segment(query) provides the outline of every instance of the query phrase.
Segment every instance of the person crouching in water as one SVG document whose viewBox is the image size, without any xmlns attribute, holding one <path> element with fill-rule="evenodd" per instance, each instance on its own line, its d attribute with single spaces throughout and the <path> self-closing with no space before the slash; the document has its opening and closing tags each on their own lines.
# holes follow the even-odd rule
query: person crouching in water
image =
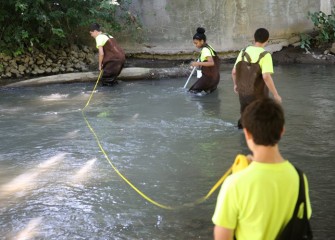
<svg viewBox="0 0 335 240">
<path fill-rule="evenodd" d="M 98 57 L 99 65 L 99 71 L 103 70 L 102 78 L 101 80 L 103 85 L 111 85 L 115 83 L 117 77 L 120 73 L 124 65 L 125 61 L 125 55 L 124 51 L 117 43 L 115 39 L 110 35 L 102 32 L 98 23 L 95 23 L 90 26 L 90 34 L 96 41 L 96 46 L 99 52 L 99 59 Z"/>
<path fill-rule="evenodd" d="M 190 64 L 194 67 L 197 67 L 197 76 L 198 80 L 193 84 L 189 90 L 191 92 L 197 93 L 200 92 L 205 91 L 206 93 L 210 93 L 214 91 L 217 87 L 219 83 L 220 79 L 220 60 L 215 51 L 211 46 L 207 44 L 206 40 L 205 29 L 201 27 L 197 28 L 197 33 L 193 37 L 193 42 L 195 46 L 201 50 L 199 58 L 197 62 L 193 62 Z"/>
</svg>

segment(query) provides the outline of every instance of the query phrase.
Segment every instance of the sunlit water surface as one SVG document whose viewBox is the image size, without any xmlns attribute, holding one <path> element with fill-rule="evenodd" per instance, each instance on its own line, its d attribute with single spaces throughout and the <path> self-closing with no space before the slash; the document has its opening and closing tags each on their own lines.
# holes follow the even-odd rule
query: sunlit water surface
<svg viewBox="0 0 335 240">
<path fill-rule="evenodd" d="M 133 190 L 114 170 L 101 151 L 95 138 L 87 126 L 81 112 L 87 101 L 93 88 L 93 84 L 52 85 L 34 88 L 0 89 L 0 154 L 0 239 L 74 239 L 212 239 L 212 226 L 211 220 L 217 195 L 217 191 L 204 203 L 190 207 L 182 207 L 177 210 L 165 210 L 150 203 Z M 122 82 L 114 87 L 98 87 L 86 111 L 87 118 L 111 162 L 128 180 L 149 197 L 161 204 L 176 207 L 191 203 L 204 196 L 229 167 L 238 153 L 248 153 L 242 133 L 235 127 L 239 114 L 239 104 L 233 88 L 229 72 L 231 65 L 221 73 L 221 82 L 217 91 L 207 96 L 195 96 L 188 93 L 182 88 L 187 78 L 131 82 Z M 313 212 L 312 225 L 316 239 L 333 239 L 335 213 L 334 192 L 335 186 L 334 135 L 335 69 L 331 66 L 296 65 L 292 66 L 276 66 L 274 78 L 278 89 L 282 97 L 287 119 L 285 135 L 280 145 L 283 155 L 306 172 L 309 180 Z"/>
</svg>

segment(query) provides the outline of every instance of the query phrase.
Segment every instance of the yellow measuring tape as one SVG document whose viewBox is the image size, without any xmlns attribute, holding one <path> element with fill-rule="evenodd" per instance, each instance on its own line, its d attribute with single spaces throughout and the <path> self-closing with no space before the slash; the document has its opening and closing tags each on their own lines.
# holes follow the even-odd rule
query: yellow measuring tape
<svg viewBox="0 0 335 240">
<path fill-rule="evenodd" d="M 241 166 L 247 166 L 247 158 L 243 155 L 238 155 L 235 160 L 234 164 L 228 170 L 217 182 L 210 190 L 207 195 L 199 199 L 192 203 L 183 204 L 179 206 L 170 206 L 158 203 L 154 200 L 145 194 L 141 191 L 124 176 L 114 165 L 103 148 L 100 141 L 98 136 L 95 132 L 93 128 L 87 119 L 85 114 L 85 110 L 88 106 L 93 96 L 103 71 L 101 70 L 95 85 L 85 106 L 82 110 L 82 115 L 89 129 L 92 133 L 101 151 L 105 157 L 108 162 L 114 170 L 127 184 L 141 196 L 149 202 L 161 208 L 170 210 L 179 209 L 185 207 L 192 207 L 203 202 L 207 200 L 231 173 L 240 170 Z"/>
</svg>

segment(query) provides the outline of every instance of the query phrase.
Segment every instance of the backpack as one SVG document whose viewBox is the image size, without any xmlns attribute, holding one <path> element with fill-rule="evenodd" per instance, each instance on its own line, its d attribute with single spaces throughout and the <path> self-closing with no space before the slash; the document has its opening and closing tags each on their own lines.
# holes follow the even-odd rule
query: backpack
<svg viewBox="0 0 335 240">
<path fill-rule="evenodd" d="M 312 240 L 313 236 L 309 220 L 307 214 L 307 206 L 305 192 L 304 179 L 302 171 L 297 168 L 296 169 L 299 175 L 299 192 L 298 197 L 294 211 L 292 217 L 285 227 L 277 237 L 276 240 Z M 299 209 L 302 202 L 304 206 L 303 214 L 303 218 L 301 220 L 298 216 Z"/>
<path fill-rule="evenodd" d="M 237 89 L 240 96 L 254 96 L 255 98 L 259 98 L 264 96 L 268 96 L 268 90 L 263 79 L 262 74 L 262 70 L 259 64 L 260 60 L 270 52 L 264 51 L 259 55 L 258 61 L 252 64 L 251 59 L 245 48 L 242 51 L 242 56 L 241 61 L 236 64 L 236 79 Z"/>
</svg>

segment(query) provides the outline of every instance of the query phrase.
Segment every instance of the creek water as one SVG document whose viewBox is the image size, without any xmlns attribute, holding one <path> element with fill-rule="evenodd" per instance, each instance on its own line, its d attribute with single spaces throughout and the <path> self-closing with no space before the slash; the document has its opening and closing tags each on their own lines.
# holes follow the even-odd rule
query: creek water
<svg viewBox="0 0 335 240">
<path fill-rule="evenodd" d="M 193 205 L 196 200 L 206 195 L 211 188 L 230 166 L 238 153 L 249 153 L 242 132 L 235 127 L 239 114 L 238 97 L 234 94 L 230 74 L 230 65 L 223 69 L 218 91 L 206 96 L 196 96 L 186 92 L 182 87 L 188 78 L 130 82 L 122 82 L 114 87 L 98 87 L 85 111 L 87 119 L 110 161 L 106 159 L 84 119 L 81 112 L 89 97 L 94 84 L 53 85 L 33 88 L 0 89 L 0 239 L 16 239 L 23 236 L 32 239 L 212 239 L 212 218 L 218 190 L 204 203 Z M 315 239 L 333 239 L 335 211 L 334 195 L 335 183 L 334 143 L 335 95 L 335 68 L 331 66 L 293 65 L 294 66 L 275 66 L 275 83 L 282 98 L 286 116 L 286 131 L 280 145 L 283 155 L 303 170 L 308 177 L 313 210 L 312 223 Z M 179 208 L 175 210 L 167 210 L 152 204 L 135 191 L 115 172 L 110 163 L 128 180 L 142 192 L 159 203 Z"/>
</svg>

